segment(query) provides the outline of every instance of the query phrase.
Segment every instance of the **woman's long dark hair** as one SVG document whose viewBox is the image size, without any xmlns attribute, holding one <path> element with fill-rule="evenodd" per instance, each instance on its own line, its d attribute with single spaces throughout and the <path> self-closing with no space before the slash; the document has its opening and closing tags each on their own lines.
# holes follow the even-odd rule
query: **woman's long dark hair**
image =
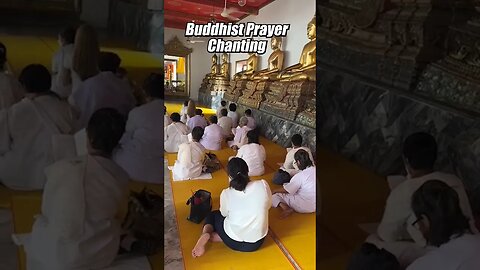
<svg viewBox="0 0 480 270">
<path fill-rule="evenodd" d="M 431 180 L 424 183 L 412 196 L 412 209 L 417 218 L 424 216 L 429 220 L 429 228 L 426 239 L 430 245 L 439 246 L 449 241 L 453 237 L 457 237 L 461 236 L 465 233 L 471 233 L 468 218 L 464 216 L 460 207 L 459 197 L 456 191 L 445 183 L 438 180 Z"/>
<path fill-rule="evenodd" d="M 303 170 L 309 167 L 313 166 L 313 164 L 307 151 L 303 150 L 304 149 L 300 149 L 294 154 L 294 158 L 299 169 L 302 170 Z"/>
<path fill-rule="evenodd" d="M 228 163 L 227 167 L 228 175 L 231 177 L 230 186 L 232 188 L 239 191 L 244 191 L 247 185 L 250 180 L 248 174 L 248 166 L 244 160 L 236 157 L 231 159 Z"/>
</svg>

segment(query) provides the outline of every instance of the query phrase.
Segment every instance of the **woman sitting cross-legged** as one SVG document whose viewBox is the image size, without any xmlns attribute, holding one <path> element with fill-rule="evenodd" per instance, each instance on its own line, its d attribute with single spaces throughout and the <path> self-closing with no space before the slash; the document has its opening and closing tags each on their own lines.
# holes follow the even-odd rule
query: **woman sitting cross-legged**
<svg viewBox="0 0 480 270">
<path fill-rule="evenodd" d="M 298 167 L 301 171 L 294 176 L 289 183 L 284 184 L 282 188 L 275 190 L 272 199 L 272 206 L 276 207 L 280 206 L 283 211 L 281 218 L 285 218 L 294 211 L 300 213 L 312 213 L 316 211 L 316 169 L 313 165 L 308 153 L 302 149 L 295 153 L 294 157 Z"/>
<path fill-rule="evenodd" d="M 220 196 L 220 210 L 213 211 L 207 216 L 201 235 L 192 251 L 192 256 L 197 257 L 202 256 L 205 252 L 205 247 L 209 240 L 215 242 L 222 242 L 230 248 L 237 251 L 250 252 L 258 250 L 264 241 L 268 231 L 268 212 L 271 206 L 271 192 L 269 187 L 265 180 L 255 181 L 250 181 L 248 175 L 248 167 L 245 161 L 239 158 L 233 158 L 228 162 L 227 169 L 230 181 L 230 187 L 223 190 Z"/>
<path fill-rule="evenodd" d="M 234 138 L 233 141 L 229 141 L 228 144 L 229 147 L 235 150 L 237 150 L 242 146 L 247 143 L 247 135 L 246 137 L 247 132 L 251 130 L 247 125 L 248 121 L 249 120 L 245 117 L 241 117 L 238 124 L 238 127 L 232 129 L 232 133 L 234 134 Z"/>
</svg>

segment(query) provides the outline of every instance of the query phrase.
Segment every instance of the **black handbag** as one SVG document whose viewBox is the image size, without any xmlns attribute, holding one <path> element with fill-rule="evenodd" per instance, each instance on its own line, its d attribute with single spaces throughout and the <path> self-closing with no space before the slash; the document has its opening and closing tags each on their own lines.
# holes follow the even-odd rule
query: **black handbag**
<svg viewBox="0 0 480 270">
<path fill-rule="evenodd" d="M 187 218 L 188 220 L 198 224 L 210 213 L 212 208 L 212 204 L 211 193 L 205 190 L 197 190 L 188 200 L 186 204 L 190 206 L 190 214 Z"/>
</svg>

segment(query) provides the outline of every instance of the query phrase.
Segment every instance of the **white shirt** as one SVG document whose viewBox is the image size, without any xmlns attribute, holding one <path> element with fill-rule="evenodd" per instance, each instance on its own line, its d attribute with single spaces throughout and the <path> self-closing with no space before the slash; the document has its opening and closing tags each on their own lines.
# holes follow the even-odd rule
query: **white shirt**
<svg viewBox="0 0 480 270">
<path fill-rule="evenodd" d="M 206 120 L 203 116 L 197 115 L 195 115 L 195 116 L 189 119 L 188 118 L 187 125 L 191 131 L 193 128 L 198 126 L 203 128 L 204 129 L 208 124 Z"/>
<path fill-rule="evenodd" d="M 225 233 L 232 239 L 237 241 L 244 242 L 254 243 L 266 236 L 268 232 L 268 212 L 271 206 L 271 191 L 265 179 L 258 181 L 252 181 L 248 183 L 244 191 L 239 191 L 232 188 L 228 188 L 223 190 L 220 196 L 220 213 L 225 217 L 224 224 Z"/>
<path fill-rule="evenodd" d="M 179 145 L 188 141 L 188 128 L 184 123 L 180 122 L 174 122 L 165 128 L 164 135 L 164 149 L 166 152 L 173 153 L 178 152 L 178 149 Z"/>
<path fill-rule="evenodd" d="M 480 235 L 466 234 L 458 238 L 450 240 L 449 242 L 442 245 L 437 249 L 431 251 L 422 257 L 413 262 L 406 270 L 424 270 L 428 269 L 449 270 L 476 270 L 480 269 Z"/>
<path fill-rule="evenodd" d="M 465 191 L 463 183 L 459 178 L 454 175 L 440 172 L 434 172 L 424 176 L 406 180 L 392 190 L 387 200 L 383 217 L 377 231 L 378 236 L 383 240 L 389 242 L 401 240 L 407 240 L 411 239 L 423 246 L 427 243 L 420 232 L 416 227 L 411 225 L 416 219 L 411 206 L 411 199 L 413 194 L 426 182 L 430 180 L 439 180 L 445 183 L 454 189 L 459 196 L 460 206 L 465 216 L 470 220 L 471 228 L 473 232 L 479 232 L 476 228 L 468 197 Z"/>
<path fill-rule="evenodd" d="M 228 109 L 224 106 L 220 106 L 222 107 L 217 108 L 216 114 L 218 119 L 219 118 L 222 117 L 221 113 L 222 109 L 227 109 L 228 112 Z"/>
<path fill-rule="evenodd" d="M 136 101 L 133 95 L 131 87 L 124 81 L 111 72 L 102 72 L 97 75 L 86 80 L 80 83 L 79 88 L 72 95 L 74 104 L 80 112 L 80 118 L 78 122 L 78 129 L 86 127 L 92 114 L 99 109 L 104 108 L 113 108 L 126 117 L 131 109 L 135 107 Z"/>
<path fill-rule="evenodd" d="M 163 142 L 161 138 L 163 134 L 163 129 L 157 116 L 163 112 L 163 101 L 158 99 L 135 108 L 129 113 L 124 135 L 123 135 L 118 148 L 114 155 L 114 159 L 129 175 L 132 180 L 155 183 L 162 183 L 164 175 L 163 172 L 163 167 L 158 165 L 163 161 L 164 152 L 163 151 Z"/>
<path fill-rule="evenodd" d="M 285 183 L 283 187 L 291 196 L 289 203 L 295 204 L 297 210 L 301 209 L 302 212 L 307 213 L 315 212 L 316 208 L 316 168 L 313 166 L 307 168 L 293 176 L 289 183 Z"/>
<path fill-rule="evenodd" d="M 238 126 L 239 118 L 239 114 L 237 112 L 229 111 L 227 115 L 229 117 L 232 119 L 232 128 L 236 128 Z"/>
<path fill-rule="evenodd" d="M 233 122 L 231 118 L 227 116 L 224 116 L 218 119 L 218 125 L 221 126 L 224 131 L 224 135 L 227 136 L 233 135 L 232 134 Z"/>
<path fill-rule="evenodd" d="M 236 157 L 241 158 L 247 163 L 249 171 L 248 176 L 258 176 L 264 174 L 265 171 L 264 162 L 266 158 L 266 154 L 264 146 L 254 143 L 249 143 L 241 146 L 237 153 Z"/>
<path fill-rule="evenodd" d="M 186 124 L 188 119 L 187 114 L 188 106 L 183 106 L 180 113 L 181 118 L 181 122 L 184 122 L 182 123 Z"/>
<path fill-rule="evenodd" d="M 286 171 L 292 176 L 299 172 L 299 170 L 294 158 L 295 153 L 299 150 L 301 149 L 306 151 L 309 155 L 310 159 L 313 165 L 314 163 L 314 159 L 312 154 L 309 148 L 305 147 L 301 146 L 303 147 L 293 148 L 287 148 L 287 154 L 283 165 L 281 169 L 282 169 Z"/>
<path fill-rule="evenodd" d="M 72 66 L 72 62 L 74 49 L 74 44 L 69 44 L 60 48 L 54 55 L 52 59 L 52 91 L 56 92 L 59 96 L 63 98 L 67 98 L 71 94 L 72 90 L 72 85 L 63 85 L 59 80 L 59 76 L 62 75 L 65 70 L 70 70 L 71 73 Z M 69 75 L 72 76 L 72 74 Z"/>
<path fill-rule="evenodd" d="M 72 134 L 74 122 L 71 109 L 68 103 L 50 95 L 37 96 L 32 102 L 28 97 L 23 99 L 6 110 L 0 111 L 0 181 L 4 183 L 7 187 L 14 189 L 42 189 L 46 180 L 43 172 L 45 168 L 54 162 L 53 136 L 60 134 Z M 39 114 L 33 104 L 35 104 L 44 112 L 48 119 L 46 119 Z M 55 125 L 58 131 L 55 131 L 50 128 L 48 123 Z"/>
<path fill-rule="evenodd" d="M 207 150 L 211 150 L 215 151 L 221 149 L 222 142 L 224 138 L 223 129 L 217 124 L 211 124 L 205 128 L 204 134 L 202 139 L 200 142 Z"/>
<path fill-rule="evenodd" d="M 235 145 L 240 148 L 242 146 L 248 143 L 247 134 L 250 129 L 248 126 L 244 126 L 242 127 L 238 126 L 237 128 L 232 129 L 233 133 L 234 133 L 234 137 L 233 141 L 228 141 L 229 147 Z"/>
<path fill-rule="evenodd" d="M 247 116 L 248 121 L 247 126 L 252 129 L 252 130 L 256 128 L 256 126 L 255 119 L 253 117 L 249 116 Z"/>
<path fill-rule="evenodd" d="M 168 113 L 164 115 L 164 128 L 165 128 L 172 123 L 172 119 L 171 121 L 169 114 L 168 116 Z"/>
</svg>

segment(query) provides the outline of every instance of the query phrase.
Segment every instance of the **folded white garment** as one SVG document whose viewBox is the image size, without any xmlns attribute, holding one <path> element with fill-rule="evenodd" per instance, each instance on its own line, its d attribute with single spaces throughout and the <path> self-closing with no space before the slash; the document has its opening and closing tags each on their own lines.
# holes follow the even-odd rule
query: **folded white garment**
<svg viewBox="0 0 480 270">
<path fill-rule="evenodd" d="M 194 180 L 207 180 L 212 179 L 212 177 L 211 173 L 205 173 L 201 175 L 198 177 L 190 179 L 180 179 L 175 175 L 172 172 L 173 181 L 177 181 Z M 173 166 L 168 166 L 168 168 L 171 172 L 173 170 Z"/>
</svg>

